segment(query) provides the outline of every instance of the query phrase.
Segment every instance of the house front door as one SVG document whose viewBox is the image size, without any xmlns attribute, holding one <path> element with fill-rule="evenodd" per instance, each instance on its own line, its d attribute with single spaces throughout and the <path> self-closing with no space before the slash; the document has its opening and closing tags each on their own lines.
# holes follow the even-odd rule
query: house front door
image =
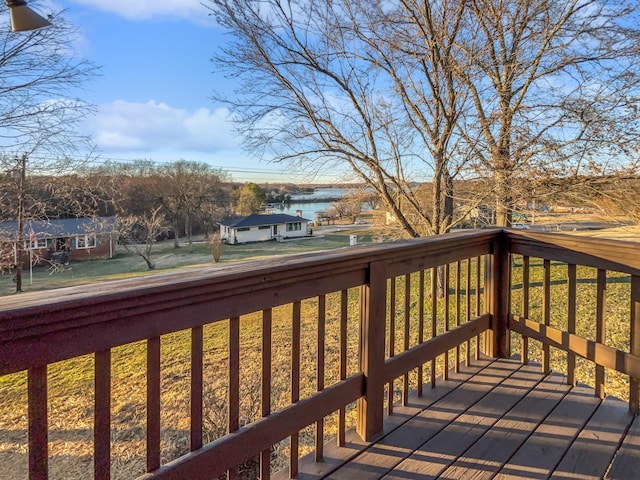
<svg viewBox="0 0 640 480">
<path fill-rule="evenodd" d="M 273 227 L 273 236 L 277 236 L 278 232 L 278 227 L 279 226 L 275 225 Z"/>
</svg>

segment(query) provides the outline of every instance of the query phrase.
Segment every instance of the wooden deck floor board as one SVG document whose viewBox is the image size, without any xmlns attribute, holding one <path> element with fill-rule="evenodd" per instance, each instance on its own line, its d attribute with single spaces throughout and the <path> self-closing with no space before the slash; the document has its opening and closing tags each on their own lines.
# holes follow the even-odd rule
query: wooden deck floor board
<svg viewBox="0 0 640 480">
<path fill-rule="evenodd" d="M 614 479 L 631 479 L 640 477 L 640 417 L 636 417 L 630 427 L 624 439 L 620 448 L 614 457 L 612 465 L 605 478 Z"/>
<path fill-rule="evenodd" d="M 539 368 L 524 366 L 519 370 L 515 370 L 489 393 L 474 404 L 463 414 L 427 442 L 420 446 L 413 454 L 398 465 L 391 473 L 384 477 L 385 480 L 418 478 L 422 479 L 435 478 L 450 465 L 478 439 L 496 423 L 525 395 L 536 386 L 541 379 Z"/>
<path fill-rule="evenodd" d="M 633 418 L 629 411 L 628 404 L 614 397 L 607 397 L 600 405 L 594 414 L 566 453 L 550 478 L 555 480 L 566 479 L 598 479 L 603 477 L 613 458 L 624 434 Z"/>
<path fill-rule="evenodd" d="M 323 478 L 365 480 L 373 479 L 402 480 L 435 478 L 450 479 L 520 479 L 528 478 L 579 479 L 612 478 L 617 479 L 640 478 L 640 421 L 629 414 L 627 402 L 610 397 L 601 402 L 590 387 L 582 386 L 570 389 L 563 375 L 555 374 L 544 376 L 537 366 L 520 366 L 516 360 L 501 360 L 486 363 L 474 376 L 469 370 L 451 376 L 450 382 L 439 382 L 449 390 L 435 398 L 427 409 L 420 411 L 422 399 L 407 407 L 398 407 L 395 414 L 386 420 L 385 434 L 373 444 L 361 444 L 355 441 L 351 448 L 298 477 L 306 480 Z M 341 450 L 334 446 L 326 451 Z"/>
<path fill-rule="evenodd" d="M 568 393 L 544 421 L 517 451 L 514 455 L 495 478 L 501 480 L 532 479 L 546 479 L 553 471 L 589 419 L 600 404 L 600 399 L 595 397 L 591 388 L 584 386 L 577 386 Z"/>
<path fill-rule="evenodd" d="M 355 479 L 360 480 L 379 479 L 412 453 L 417 448 L 448 425 L 452 421 L 464 412 L 469 401 L 482 398 L 514 369 L 514 365 L 500 362 L 491 364 L 475 375 L 469 380 L 419 415 L 418 415 L 358 456 L 350 462 L 327 477 L 334 480 L 343 479 Z"/>
<path fill-rule="evenodd" d="M 475 443 L 442 474 L 443 478 L 491 479 L 510 458 L 562 399 L 569 390 L 564 376 L 556 374 L 550 374 L 541 383 L 518 403 L 480 439 Z"/>
</svg>

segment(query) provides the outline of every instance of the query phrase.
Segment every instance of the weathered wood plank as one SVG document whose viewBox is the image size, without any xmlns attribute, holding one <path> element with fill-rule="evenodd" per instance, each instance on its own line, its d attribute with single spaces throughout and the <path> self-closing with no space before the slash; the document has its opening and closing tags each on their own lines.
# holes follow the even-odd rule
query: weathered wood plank
<svg viewBox="0 0 640 480">
<path fill-rule="evenodd" d="M 369 449 L 326 477 L 333 480 L 368 480 L 379 479 L 409 455 L 415 449 L 448 425 L 451 421 L 464 412 L 465 405 L 460 400 L 477 399 L 483 397 L 505 373 L 505 369 L 499 365 L 489 364 L 485 361 L 479 361 L 477 365 L 462 368 L 459 374 L 451 373 L 447 381 L 439 381 L 437 387 L 426 394 L 424 398 L 431 392 L 445 392 L 444 396 L 426 409 L 422 409 L 399 428 L 378 441 Z M 467 380 L 457 386 L 453 391 L 447 387 L 458 382 L 461 375 Z M 477 372 L 471 379 L 465 372 Z M 481 371 L 479 367 L 484 367 Z"/>
<path fill-rule="evenodd" d="M 493 380 L 496 386 L 474 404 L 472 399 L 462 399 L 461 402 L 468 406 L 467 410 L 436 435 L 416 449 L 414 453 L 394 468 L 390 473 L 383 477 L 385 480 L 413 478 L 436 478 L 464 452 L 485 433 L 528 392 L 532 390 L 542 379 L 538 369 L 525 365 L 519 370 L 520 365 L 514 360 L 498 361 L 496 367 L 508 367 L 499 371 L 503 377 L 502 382 Z M 443 403 L 442 408 L 454 409 L 454 406 L 448 407 Z"/>
<path fill-rule="evenodd" d="M 445 478 L 462 478 L 487 479 L 492 478 L 500 468 L 517 450 L 520 446 L 562 399 L 569 389 L 564 376 L 553 374 L 548 376 L 535 389 L 531 391 L 512 409 L 497 422 L 491 430 L 475 443 L 447 469 L 441 474 Z"/>
<path fill-rule="evenodd" d="M 600 400 L 592 395 L 593 390 L 585 386 L 577 386 L 570 391 L 544 421 L 509 460 L 502 468 L 495 478 L 500 480 L 531 479 L 546 479 L 553 471 L 600 403 Z"/>
<path fill-rule="evenodd" d="M 610 469 L 605 478 L 625 480 L 627 479 L 638 478 L 638 472 L 640 472 L 640 416 L 635 418 L 623 441 L 621 446 L 616 454 Z"/>
<path fill-rule="evenodd" d="M 555 480 L 585 478 L 594 479 L 603 478 L 633 417 L 628 411 L 626 403 L 614 397 L 607 397 L 600 405 L 578 436 L 555 469 L 550 478 Z"/>
</svg>

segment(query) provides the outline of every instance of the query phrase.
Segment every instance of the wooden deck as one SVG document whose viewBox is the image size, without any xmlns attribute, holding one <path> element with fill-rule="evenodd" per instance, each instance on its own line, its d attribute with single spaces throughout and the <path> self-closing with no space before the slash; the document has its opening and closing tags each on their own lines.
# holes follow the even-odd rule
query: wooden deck
<svg viewBox="0 0 640 480">
<path fill-rule="evenodd" d="M 370 445 L 364 445 L 355 438 L 343 448 L 332 446 L 325 449 L 325 460 L 321 463 L 304 461 L 298 478 L 315 479 L 421 479 L 436 478 L 455 479 L 610 478 L 625 479 L 638 478 L 640 470 L 640 422 L 631 415 L 627 402 L 611 397 L 601 400 L 594 396 L 594 389 L 581 385 L 569 388 L 564 375 L 554 373 L 544 376 L 539 365 L 522 365 L 516 360 L 483 360 L 452 375 L 421 398 L 413 397 L 406 407 L 398 407 L 392 416 L 387 417 L 383 436 Z"/>
</svg>

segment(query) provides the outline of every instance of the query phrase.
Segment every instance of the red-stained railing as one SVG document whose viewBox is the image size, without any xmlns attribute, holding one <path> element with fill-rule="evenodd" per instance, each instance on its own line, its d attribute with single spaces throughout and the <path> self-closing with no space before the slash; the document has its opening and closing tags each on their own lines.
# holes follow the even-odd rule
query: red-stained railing
<svg viewBox="0 0 640 480">
<path fill-rule="evenodd" d="M 480 277 L 482 258 L 491 253 L 498 229 L 413 241 L 229 265 L 6 298 L 0 313 L 0 375 L 28 371 L 28 442 L 30 479 L 48 478 L 49 438 L 56 434 L 48 419 L 48 370 L 54 363 L 93 354 L 94 379 L 93 474 L 97 480 L 119 475 L 113 464 L 122 464 L 112 433 L 123 426 L 114 424 L 114 387 L 113 356 L 120 346 L 144 341 L 146 397 L 144 404 L 145 478 L 208 478 L 228 472 L 234 478 L 238 465 L 258 469 L 262 478 L 269 478 L 273 465 L 280 466 L 274 448 L 284 441 L 291 476 L 297 473 L 299 457 L 311 448 L 319 460 L 323 455 L 323 445 L 332 436 L 343 446 L 353 402 L 357 402 L 355 426 L 362 438 L 373 438 L 382 428 L 384 403 L 390 411 L 398 399 L 406 404 L 409 389 L 421 388 L 424 380 L 435 382 L 435 375 L 461 360 L 460 345 L 466 358 L 479 352 L 477 336 L 489 327 L 489 314 L 481 307 L 485 278 Z M 163 398 L 164 342 L 171 334 L 189 329 L 190 365 L 185 370 L 189 380 L 189 454 L 167 459 L 164 453 Z M 207 396 L 204 392 L 211 373 L 207 369 L 206 329 L 218 324 L 226 327 L 226 361 L 218 362 L 226 373 L 217 375 L 227 391 L 227 434 L 208 442 L 203 434 Z M 249 367 L 258 372 L 259 412 L 257 418 L 244 418 L 240 413 L 242 372 L 247 371 L 243 342 L 245 324 L 259 335 L 259 355 Z M 311 424 L 315 431 L 310 441 L 301 431 Z M 288 402 L 273 396 L 282 389 L 288 391 Z M 326 423 L 335 411 L 339 420 L 328 429 Z M 347 369 L 349 359 L 358 359 L 356 368 Z M 285 351 L 289 365 L 285 367 L 280 352 Z M 282 369 L 286 369 L 287 384 L 283 386 Z M 447 353 L 446 364 L 436 364 Z M 307 348 L 310 337 L 316 346 Z M 449 358 L 451 348 L 459 353 Z M 282 336 L 283 323 L 289 333 Z M 316 378 L 310 387 L 309 376 Z"/>
<path fill-rule="evenodd" d="M 139 391 L 139 382 L 116 375 L 123 364 L 138 365 L 134 351 L 144 349 L 144 432 L 139 439 L 144 446 L 144 461 L 131 471 L 145 479 L 204 479 L 226 474 L 233 478 L 242 476 L 241 467 L 266 480 L 274 469 L 288 468 L 290 477 L 297 475 L 300 457 L 313 450 L 316 461 L 323 458 L 326 441 L 333 437 L 343 447 L 352 424 L 363 439 L 370 440 L 382 430 L 385 411 L 391 413 L 395 405 L 407 404 L 410 389 L 422 394 L 424 384 L 435 384 L 437 378 L 484 353 L 493 356 L 509 356 L 513 342 L 520 342 L 523 361 L 539 357 L 547 370 L 560 350 L 566 351 L 569 382 L 576 380 L 576 356 L 595 362 L 596 393 L 603 395 L 606 367 L 630 376 L 630 408 L 638 410 L 640 295 L 640 248 L 633 244 L 549 234 L 516 233 L 493 229 L 458 233 L 438 237 L 216 267 L 5 298 L 0 313 L 0 375 L 9 379 L 0 390 L 27 371 L 29 478 L 46 479 L 58 460 L 56 452 L 59 423 L 50 421 L 48 407 L 66 394 L 49 392 L 49 383 L 67 363 L 91 354 L 93 372 L 92 436 L 82 439 L 92 444 L 90 472 L 78 467 L 78 478 L 130 478 L 117 433 L 126 427 L 115 416 L 115 390 Z M 611 283 L 608 271 L 619 271 L 618 284 L 628 285 L 630 343 L 612 346 L 605 331 L 607 285 Z M 185 431 L 178 429 L 185 447 L 168 448 L 167 410 L 185 402 L 166 399 L 180 382 L 186 385 Z M 577 300 L 585 278 L 584 265 L 597 269 L 593 276 L 594 334 L 584 333 Z M 208 418 L 217 408 L 209 404 L 218 385 L 224 392 L 224 433 L 209 432 Z M 566 287 L 566 306 L 557 307 L 557 285 Z M 556 278 L 559 267 L 566 269 L 566 277 Z"/>
</svg>

